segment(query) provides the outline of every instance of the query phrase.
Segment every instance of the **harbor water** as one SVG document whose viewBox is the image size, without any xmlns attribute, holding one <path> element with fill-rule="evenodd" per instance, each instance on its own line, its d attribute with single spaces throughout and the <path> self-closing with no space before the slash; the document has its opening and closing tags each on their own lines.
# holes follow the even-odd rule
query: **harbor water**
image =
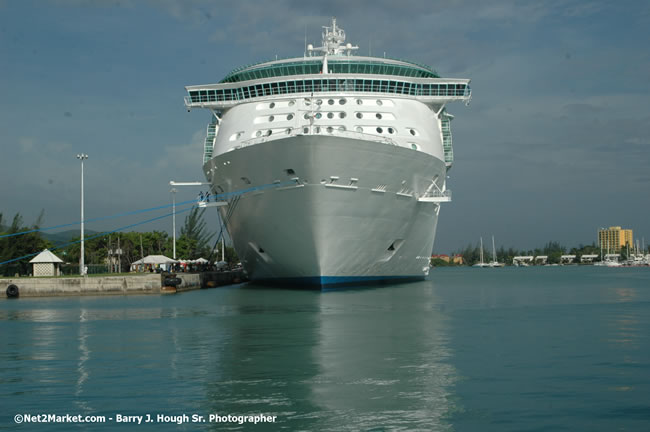
<svg viewBox="0 0 650 432">
<path fill-rule="evenodd" d="M 0 301 L 0 430 L 84 430 L 129 428 L 116 422 L 117 416 L 152 416 L 152 423 L 130 424 L 136 430 L 320 430 L 527 431 L 575 431 L 650 430 L 650 268 L 604 268 L 575 266 L 489 269 L 434 268 L 428 281 L 323 292 L 261 287 L 250 284 L 164 296 L 29 298 Z M 15 415 L 45 414 L 106 416 L 106 424 L 15 424 Z M 207 417 L 212 414 L 223 416 L 276 416 L 275 423 L 192 422 L 192 415 Z"/>
</svg>

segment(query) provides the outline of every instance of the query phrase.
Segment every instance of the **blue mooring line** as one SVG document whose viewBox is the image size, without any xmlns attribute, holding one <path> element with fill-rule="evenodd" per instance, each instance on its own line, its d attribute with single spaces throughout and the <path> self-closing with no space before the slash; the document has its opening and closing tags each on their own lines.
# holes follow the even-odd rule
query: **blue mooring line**
<svg viewBox="0 0 650 432">
<path fill-rule="evenodd" d="M 216 200 L 228 198 L 257 190 L 261 190 L 270 187 L 286 186 L 286 185 L 295 183 L 294 180 L 282 183 L 274 183 L 222 194 L 210 195 L 206 196 L 208 201 L 212 199 Z M 172 207 L 175 204 L 166 204 L 166 205 L 131 211 L 108 216 L 101 217 L 90 219 L 85 219 L 83 223 L 95 222 L 105 220 L 114 219 L 120 217 L 138 214 Z M 50 227 L 34 229 L 21 232 L 0 235 L 0 238 L 4 238 L 18 236 L 36 232 L 41 232 L 70 226 L 79 225 L 82 222 L 80 221 Z M 176 204 L 177 207 L 196 203 L 196 199 L 185 201 Z"/>
<path fill-rule="evenodd" d="M 238 191 L 208 196 L 208 200 L 212 197 L 221 199 L 241 195 L 258 190 L 267 189 L 271 187 L 278 187 L 296 183 L 294 180 L 281 183 L 273 183 L 249 188 Z M 170 213 L 133 224 L 121 227 L 114 230 L 101 233 L 84 239 L 84 241 L 107 235 L 129 228 L 158 220 L 172 215 L 174 213 Z M 171 207 L 174 204 L 124 213 L 101 218 L 84 220 L 84 222 L 104 220 L 121 216 L 140 213 Z M 21 235 L 33 232 L 43 231 L 53 229 L 58 227 L 47 227 L 49 228 L 38 229 L 5 235 L 0 236 L 0 238 Z M 17 261 L 37 255 L 42 252 L 35 253 L 5 261 L 0 263 L 2 265 Z M 66 244 L 50 248 L 49 250 L 54 250 L 64 248 L 82 241 L 78 240 Z M 176 214 L 183 213 L 195 207 L 194 206 L 178 211 L 177 209 Z M 177 205 L 185 205 L 189 203 L 195 203 L 196 199 L 176 204 Z M 57 226 L 61 227 L 79 224 L 82 222 L 77 222 L 72 224 L 68 224 Z"/>
<path fill-rule="evenodd" d="M 147 223 L 167 217 L 172 216 L 173 213 L 169 213 L 164 215 L 160 216 L 147 220 L 133 224 L 121 227 L 114 230 L 105 232 L 88 237 L 83 241 L 88 241 L 98 237 L 101 237 L 110 234 L 129 228 L 139 225 Z M 0 262 L 0 265 L 6 264 L 17 261 L 37 255 L 42 252 L 37 252 L 32 254 L 31 254 L 9 260 L 8 261 Z M 53 247 L 47 250 L 54 250 L 58 249 L 65 248 L 74 244 L 81 242 L 81 239 L 76 241 L 70 242 L 63 245 Z M 192 209 L 194 207 L 190 207 L 180 211 L 177 211 L 176 214 L 183 213 L 187 211 Z"/>
</svg>

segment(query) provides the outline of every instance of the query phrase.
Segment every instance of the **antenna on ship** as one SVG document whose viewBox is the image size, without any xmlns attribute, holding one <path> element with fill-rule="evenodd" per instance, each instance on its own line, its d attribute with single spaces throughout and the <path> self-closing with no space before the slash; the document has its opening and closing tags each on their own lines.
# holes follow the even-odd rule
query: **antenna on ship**
<svg viewBox="0 0 650 432">
<path fill-rule="evenodd" d="M 311 53 L 315 51 L 323 53 L 324 56 L 331 55 L 340 55 L 344 54 L 349 56 L 351 52 L 358 49 L 358 46 L 354 46 L 350 43 L 344 44 L 346 38 L 344 30 L 336 26 L 336 18 L 332 17 L 332 26 L 323 26 L 322 41 L 322 46 L 318 47 L 314 47 L 311 45 L 307 45 L 307 50 Z"/>
</svg>

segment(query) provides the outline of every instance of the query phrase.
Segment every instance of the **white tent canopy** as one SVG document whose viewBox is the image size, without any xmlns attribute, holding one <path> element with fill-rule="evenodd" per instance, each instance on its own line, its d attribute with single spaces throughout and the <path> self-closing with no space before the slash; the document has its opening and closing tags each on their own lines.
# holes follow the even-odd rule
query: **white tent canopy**
<svg viewBox="0 0 650 432">
<path fill-rule="evenodd" d="M 162 255 L 150 255 L 143 258 L 132 263 L 132 265 L 153 264 L 153 265 L 170 264 L 177 263 L 178 261 L 172 259 Z"/>
<path fill-rule="evenodd" d="M 206 259 L 201 257 L 200 258 L 193 260 L 187 260 L 181 259 L 178 261 L 182 263 L 195 264 L 205 264 L 210 262 Z"/>
</svg>

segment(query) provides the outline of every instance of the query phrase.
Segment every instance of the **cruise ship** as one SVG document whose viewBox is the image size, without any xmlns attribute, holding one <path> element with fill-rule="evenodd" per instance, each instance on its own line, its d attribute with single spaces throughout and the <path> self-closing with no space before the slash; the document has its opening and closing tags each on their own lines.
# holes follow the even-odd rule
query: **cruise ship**
<svg viewBox="0 0 650 432">
<path fill-rule="evenodd" d="M 325 26 L 320 47 L 307 45 L 302 57 L 269 61 L 237 68 L 216 84 L 187 86 L 186 108 L 204 108 L 211 112 L 203 156 L 203 171 L 214 194 L 223 198 L 218 209 L 245 270 L 253 281 L 323 286 L 388 280 L 397 281 L 426 278 L 441 205 L 452 198 L 445 180 L 453 162 L 451 115 L 446 108 L 448 102 L 471 101 L 470 79 L 442 78 L 432 68 L 409 61 L 357 55 L 358 47 L 346 42 L 345 33 L 332 18 L 331 26 Z"/>
</svg>

